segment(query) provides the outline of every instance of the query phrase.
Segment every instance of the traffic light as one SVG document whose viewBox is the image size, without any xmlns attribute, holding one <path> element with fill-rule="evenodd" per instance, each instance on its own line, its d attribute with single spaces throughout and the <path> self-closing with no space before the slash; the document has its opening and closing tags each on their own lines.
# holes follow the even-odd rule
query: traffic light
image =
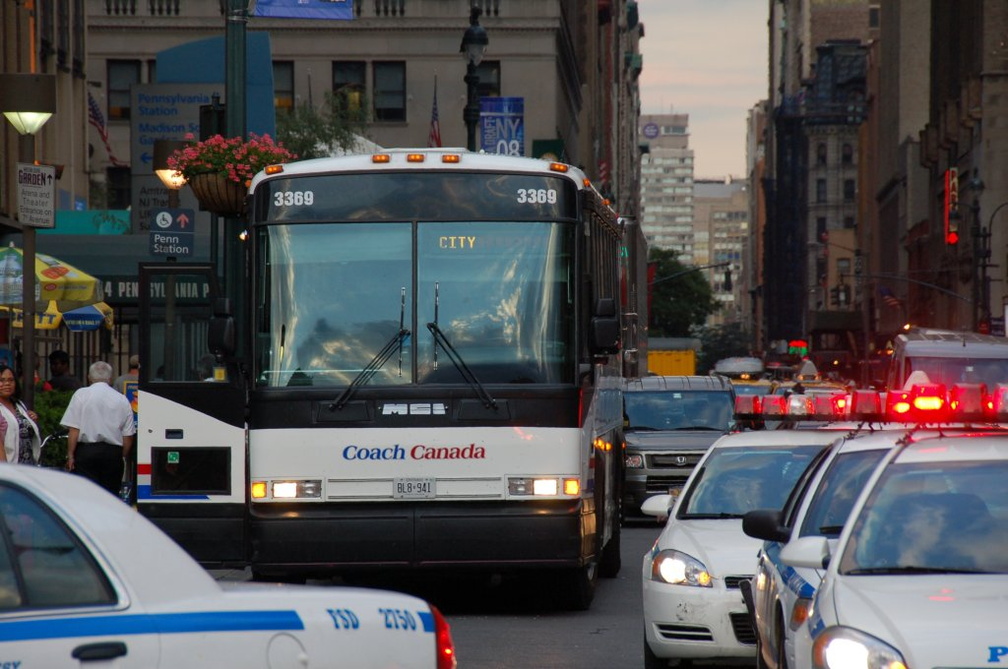
<svg viewBox="0 0 1008 669">
<path fill-rule="evenodd" d="M 831 306 L 840 306 L 840 291 L 839 287 L 831 287 L 830 290 L 830 302 Z"/>
</svg>

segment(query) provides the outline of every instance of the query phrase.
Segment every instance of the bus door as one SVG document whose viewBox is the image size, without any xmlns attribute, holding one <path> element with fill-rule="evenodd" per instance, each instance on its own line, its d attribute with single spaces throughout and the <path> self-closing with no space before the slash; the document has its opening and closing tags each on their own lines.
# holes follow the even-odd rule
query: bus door
<svg viewBox="0 0 1008 669">
<path fill-rule="evenodd" d="M 244 566 L 247 522 L 245 392 L 234 348 L 234 329 L 226 302 L 220 295 L 215 268 L 211 264 L 142 263 L 139 268 L 139 350 L 141 359 L 137 396 L 136 495 L 137 508 L 205 566 Z"/>
</svg>

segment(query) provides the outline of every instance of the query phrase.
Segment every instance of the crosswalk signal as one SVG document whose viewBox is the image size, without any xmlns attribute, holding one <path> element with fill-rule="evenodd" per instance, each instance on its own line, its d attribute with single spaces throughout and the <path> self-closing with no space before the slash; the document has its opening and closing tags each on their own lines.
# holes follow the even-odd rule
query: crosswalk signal
<svg viewBox="0 0 1008 669">
<path fill-rule="evenodd" d="M 947 224 L 945 232 L 945 243 L 948 245 L 953 246 L 957 244 L 959 240 L 959 234 L 958 230 L 960 217 L 958 211 L 954 209 L 950 214 L 947 220 Z"/>
</svg>

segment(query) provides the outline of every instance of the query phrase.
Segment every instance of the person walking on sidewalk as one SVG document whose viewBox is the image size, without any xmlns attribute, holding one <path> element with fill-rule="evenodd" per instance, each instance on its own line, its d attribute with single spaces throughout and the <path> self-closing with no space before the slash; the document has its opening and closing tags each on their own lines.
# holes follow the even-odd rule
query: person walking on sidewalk
<svg viewBox="0 0 1008 669">
<path fill-rule="evenodd" d="M 97 361 L 90 366 L 88 374 L 89 385 L 75 391 L 61 420 L 61 424 L 68 429 L 68 454 L 67 469 L 88 478 L 115 495 L 119 494 L 124 472 L 124 460 L 130 459 L 136 428 L 132 409 L 126 397 L 111 387 L 113 367 L 104 361 Z"/>
</svg>

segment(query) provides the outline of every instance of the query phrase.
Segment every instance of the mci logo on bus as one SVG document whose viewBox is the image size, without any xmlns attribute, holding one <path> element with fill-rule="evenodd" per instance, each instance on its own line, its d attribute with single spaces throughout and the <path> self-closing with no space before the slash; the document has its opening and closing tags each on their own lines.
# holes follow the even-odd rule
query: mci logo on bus
<svg viewBox="0 0 1008 669">
<path fill-rule="evenodd" d="M 387 403 L 382 405 L 381 414 L 384 416 L 399 415 L 422 416 L 442 416 L 447 414 L 447 409 L 446 404 L 437 402 L 433 403 L 427 402 L 421 402 L 417 403 Z"/>
</svg>

